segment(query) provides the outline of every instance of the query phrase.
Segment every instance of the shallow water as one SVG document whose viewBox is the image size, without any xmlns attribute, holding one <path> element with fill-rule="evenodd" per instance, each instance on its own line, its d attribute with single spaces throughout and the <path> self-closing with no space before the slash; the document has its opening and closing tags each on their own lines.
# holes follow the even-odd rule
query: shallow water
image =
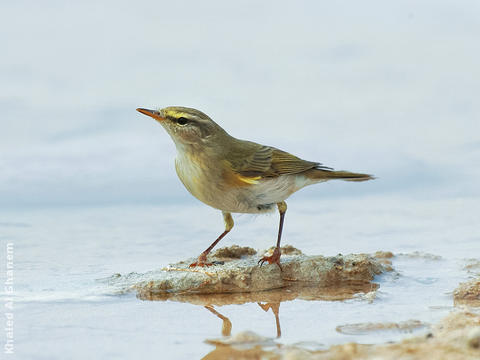
<svg viewBox="0 0 480 360">
<path fill-rule="evenodd" d="M 223 321 L 215 311 L 230 320 L 232 335 L 247 329 L 274 339 L 278 332 L 273 310 L 277 305 L 282 337 L 276 342 L 319 348 L 346 341 L 381 342 L 406 336 L 401 330 L 340 332 L 335 329 L 365 329 L 354 324 L 416 320 L 431 324 L 452 309 L 451 291 L 470 274 L 463 268 L 467 258 L 479 258 L 480 102 L 480 49 L 478 45 L 478 2 L 405 1 L 393 3 L 377 0 L 362 2 L 243 2 L 183 2 L 148 0 L 125 2 L 111 1 L 95 2 L 3 2 L 0 17 L 0 79 L 0 282 L 5 280 L 6 243 L 13 243 L 15 304 L 15 354 L 22 359 L 107 359 L 151 357 L 198 359 L 215 349 L 204 340 L 221 337 Z M 119 273 L 144 272 L 199 254 L 224 229 L 221 214 L 193 200 L 176 177 L 172 164 L 176 149 L 160 125 L 134 111 L 138 107 L 162 107 L 172 105 L 192 106 L 206 112 L 232 135 L 281 148 L 303 158 L 341 169 L 373 173 L 379 180 L 358 184 L 332 182 L 304 189 L 290 199 L 283 239 L 308 254 L 332 255 L 383 250 L 405 255 L 393 258 L 395 272 L 379 276 L 377 297 L 360 296 L 344 301 L 293 299 L 273 306 L 266 312 L 255 302 L 210 307 L 175 301 L 146 301 L 120 292 L 103 280 Z M 279 219 L 275 216 L 235 216 L 236 226 L 219 246 L 237 244 L 263 250 L 274 244 Z M 441 257 L 410 256 L 416 252 L 433 254 Z"/>
<path fill-rule="evenodd" d="M 62 358 L 65 353 L 70 358 L 131 358 L 159 353 L 172 358 L 200 358 L 215 349 L 204 340 L 221 338 L 231 324 L 231 335 L 247 330 L 276 339 L 278 328 L 274 313 L 277 308 L 281 337 L 275 341 L 284 344 L 300 344 L 309 349 L 321 349 L 333 344 L 346 342 L 375 343 L 398 339 L 408 334 L 408 330 L 393 329 L 381 331 L 337 331 L 337 327 L 366 323 L 402 322 L 415 319 L 427 324 L 433 323 L 453 309 L 451 293 L 458 283 L 470 277 L 464 266 L 468 258 L 478 257 L 475 251 L 480 236 L 476 232 L 475 214 L 480 210 L 477 199 L 447 199 L 435 201 L 382 196 L 315 200 L 294 197 L 289 203 L 283 243 L 292 244 L 308 254 L 334 255 L 339 253 L 391 251 L 396 255 L 393 260 L 394 271 L 377 277 L 374 281 L 380 285 L 376 297 L 357 296 L 346 301 L 310 300 L 299 298 L 277 303 L 262 304 L 266 311 L 253 300 L 245 303 L 206 306 L 208 302 L 194 304 L 186 302 L 141 300 L 131 293 L 123 294 L 103 280 L 117 273 L 142 272 L 158 268 L 201 252 L 222 228 L 222 219 L 218 212 L 197 204 L 154 206 L 73 207 L 43 209 L 24 209 L 0 213 L 1 244 L 14 243 L 15 313 L 15 342 L 17 357 Z M 236 217 L 236 227 L 219 246 L 238 244 L 260 249 L 273 245 L 278 220 L 276 215 L 255 217 L 243 216 Z M 412 332 L 429 331 L 427 326 Z"/>
</svg>

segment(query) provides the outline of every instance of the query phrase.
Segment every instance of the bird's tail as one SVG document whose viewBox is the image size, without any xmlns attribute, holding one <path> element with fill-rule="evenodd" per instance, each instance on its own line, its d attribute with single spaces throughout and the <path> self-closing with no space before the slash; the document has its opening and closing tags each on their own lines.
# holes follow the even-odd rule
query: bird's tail
<svg viewBox="0 0 480 360">
<path fill-rule="evenodd" d="M 374 179 L 374 176 L 368 174 L 356 173 L 341 170 L 341 171 L 328 170 L 322 169 L 311 169 L 304 174 L 312 180 L 321 181 L 325 181 L 333 179 L 338 179 L 348 181 L 355 181 L 357 182 L 370 180 Z"/>
</svg>

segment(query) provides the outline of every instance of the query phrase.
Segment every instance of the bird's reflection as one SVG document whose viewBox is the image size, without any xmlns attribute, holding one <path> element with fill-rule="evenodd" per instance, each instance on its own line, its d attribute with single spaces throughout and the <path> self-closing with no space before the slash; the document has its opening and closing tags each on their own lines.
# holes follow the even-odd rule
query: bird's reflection
<svg viewBox="0 0 480 360">
<path fill-rule="evenodd" d="M 222 327 L 221 334 L 224 336 L 229 336 L 231 335 L 232 325 L 231 321 L 225 316 L 221 314 L 217 311 L 210 305 L 206 305 L 205 308 L 222 320 Z"/>
<path fill-rule="evenodd" d="M 213 306 L 209 305 L 203 306 L 209 311 L 215 315 L 222 320 L 222 327 L 221 334 L 224 336 L 231 336 L 232 324 L 228 317 L 223 315 L 216 310 L 215 310 Z M 281 330 L 279 316 L 279 311 L 280 303 L 265 303 L 263 304 L 258 302 L 257 304 L 266 312 L 271 309 L 275 317 L 276 326 L 277 334 L 277 338 L 281 338 Z"/>
<path fill-rule="evenodd" d="M 349 299 L 359 293 L 368 293 L 377 289 L 378 285 L 374 283 L 354 281 L 342 284 L 341 286 L 319 288 L 315 286 L 309 287 L 293 285 L 289 287 L 269 291 L 245 293 L 200 294 L 170 293 L 158 293 L 144 292 L 137 295 L 141 300 L 160 301 L 172 301 L 188 303 L 201 306 L 222 320 L 221 334 L 225 337 L 231 336 L 232 328 L 232 324 L 228 317 L 218 311 L 216 308 L 227 305 L 238 305 L 250 303 L 257 303 L 262 310 L 267 312 L 271 309 L 274 316 L 276 327 L 276 337 L 280 338 L 282 333 L 279 312 L 281 302 L 299 299 L 311 301 L 321 300 L 328 301 L 339 301 Z"/>
<path fill-rule="evenodd" d="M 271 309 L 275 317 L 277 334 L 277 338 L 281 338 L 281 330 L 279 317 L 279 313 L 280 303 L 267 303 L 263 304 L 258 302 L 256 303 L 266 312 L 270 309 Z"/>
</svg>

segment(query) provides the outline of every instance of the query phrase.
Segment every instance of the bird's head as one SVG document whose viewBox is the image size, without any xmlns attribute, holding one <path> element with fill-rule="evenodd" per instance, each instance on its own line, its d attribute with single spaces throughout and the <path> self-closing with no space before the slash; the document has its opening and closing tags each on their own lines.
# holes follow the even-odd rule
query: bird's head
<svg viewBox="0 0 480 360">
<path fill-rule="evenodd" d="M 208 145 L 216 137 L 227 133 L 209 117 L 201 111 L 192 108 L 172 106 L 157 110 L 152 110 L 141 108 L 136 109 L 141 113 L 150 116 L 159 122 L 166 130 L 172 138 L 178 148 L 183 148 L 189 145 Z"/>
</svg>

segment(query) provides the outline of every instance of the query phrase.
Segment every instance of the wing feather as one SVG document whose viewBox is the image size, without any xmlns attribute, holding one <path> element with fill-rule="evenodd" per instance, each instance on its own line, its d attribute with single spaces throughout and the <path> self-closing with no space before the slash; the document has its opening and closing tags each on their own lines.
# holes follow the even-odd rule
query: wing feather
<svg viewBox="0 0 480 360">
<path fill-rule="evenodd" d="M 312 169 L 316 169 L 329 170 L 330 168 L 324 167 L 319 163 L 304 160 L 288 153 L 269 146 L 265 146 L 245 141 L 244 145 L 241 152 L 231 153 L 229 157 L 232 170 L 242 176 L 255 178 L 276 177 L 283 175 L 296 174 Z"/>
</svg>

